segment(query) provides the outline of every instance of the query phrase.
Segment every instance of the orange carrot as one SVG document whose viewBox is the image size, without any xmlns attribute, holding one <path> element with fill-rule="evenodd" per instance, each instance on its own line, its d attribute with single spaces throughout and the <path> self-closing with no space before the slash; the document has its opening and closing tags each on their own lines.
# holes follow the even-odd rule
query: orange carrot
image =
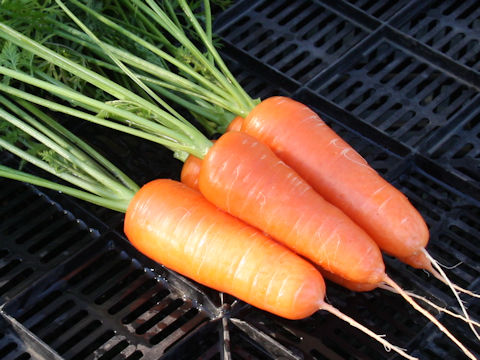
<svg viewBox="0 0 480 360">
<path fill-rule="evenodd" d="M 383 338 L 344 314 L 334 307 L 324 301 L 325 285 L 322 275 L 308 262 L 252 227 L 222 211 L 209 202 L 198 192 L 181 183 L 171 180 L 162 179 L 153 181 L 143 186 L 134 196 L 129 205 L 125 216 L 124 231 L 131 243 L 141 252 L 158 262 L 179 273 L 216 290 L 231 294 L 259 308 L 289 319 L 299 319 L 304 318 L 322 309 L 331 313 L 371 336 L 388 348 L 392 349 L 408 359 L 416 359 Z"/>
<path fill-rule="evenodd" d="M 350 281 L 378 285 L 385 283 L 405 298 L 408 303 L 437 326 L 443 332 L 471 359 L 475 359 L 474 355 L 460 342 L 434 317 L 419 305 L 386 274 L 380 250 L 375 242 L 355 223 L 344 213 L 321 197 L 307 182 L 275 155 L 269 147 L 246 133 L 231 131 L 221 136 L 211 148 L 203 160 L 199 176 L 199 188 L 208 200 L 220 208 L 265 232 L 284 245 L 335 275 Z"/>
<path fill-rule="evenodd" d="M 232 131 L 226 133 L 219 138 L 204 158 L 199 177 L 199 188 L 206 198 L 222 209 L 269 234 L 278 241 L 331 272 L 348 279 L 360 282 L 377 283 L 382 282 L 385 276 L 383 260 L 379 248 L 367 234 L 341 211 L 326 201 L 294 171 L 284 163 L 265 145 L 245 133 Z"/>
<path fill-rule="evenodd" d="M 364 283 L 356 282 L 347 280 L 339 276 L 325 270 L 319 269 L 320 273 L 327 279 L 349 290 L 356 292 L 366 292 L 371 291 L 378 288 L 381 284 Z"/>
<path fill-rule="evenodd" d="M 273 97 L 263 101 L 254 108 L 242 122 L 242 130 L 268 145 L 278 157 L 294 169 L 321 195 L 344 212 L 367 232 L 382 250 L 415 267 L 426 269 L 451 288 L 463 312 L 468 319 L 468 314 L 456 291 L 477 295 L 451 283 L 447 276 L 425 249 L 429 239 L 429 230 L 421 215 L 401 192 L 385 180 L 348 144 L 323 122 L 317 114 L 303 104 L 286 97 Z M 471 326 L 473 333 L 480 338 L 473 326 Z"/>
<path fill-rule="evenodd" d="M 244 118 L 243 118 L 240 116 L 236 116 L 230 123 L 227 128 L 226 131 L 240 131 Z"/>
<path fill-rule="evenodd" d="M 261 232 L 220 210 L 210 203 L 198 192 L 176 181 L 163 179 L 153 181 L 143 186 L 133 198 L 126 212 L 124 230 L 131 243 L 141 252 L 167 267 L 214 289 L 231 294 L 257 307 L 290 319 L 298 319 L 306 317 L 318 310 L 325 292 L 324 282 L 322 277 L 311 264 L 264 236 Z"/>
<path fill-rule="evenodd" d="M 189 155 L 183 165 L 181 172 L 180 178 L 181 182 L 193 189 L 199 190 L 198 185 L 198 179 L 202 162 L 203 160 L 193 155 Z"/>
<path fill-rule="evenodd" d="M 242 130 L 270 146 L 277 156 L 293 168 L 327 200 L 341 209 L 366 231 L 377 243 L 382 250 L 396 257 L 407 257 L 419 254 L 426 245 L 429 238 L 428 229 L 422 217 L 403 194 L 385 180 L 350 146 L 320 119 L 318 115 L 305 105 L 286 97 L 273 97 L 263 101 L 252 110 L 242 123 Z"/>
<path fill-rule="evenodd" d="M 474 296 L 480 296 L 449 282 L 447 275 L 439 267 L 435 260 L 429 256 L 425 249 L 429 239 L 429 230 L 421 215 L 408 200 L 406 196 L 385 180 L 348 144 L 320 119 L 318 115 L 305 105 L 290 98 L 278 96 L 266 99 L 254 108 L 242 122 L 242 130 L 267 144 L 277 156 L 294 169 L 318 192 L 327 200 L 342 210 L 368 233 L 383 251 L 414 267 L 427 270 L 438 279 L 451 287 L 462 309 L 467 313 L 455 290 Z"/>
</svg>

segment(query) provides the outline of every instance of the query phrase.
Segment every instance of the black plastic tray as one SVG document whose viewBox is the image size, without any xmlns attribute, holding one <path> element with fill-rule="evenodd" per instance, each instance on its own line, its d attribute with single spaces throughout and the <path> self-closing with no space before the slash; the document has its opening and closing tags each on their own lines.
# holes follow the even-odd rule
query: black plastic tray
<svg viewBox="0 0 480 360">
<path fill-rule="evenodd" d="M 222 53 L 237 77 L 252 96 L 264 98 L 276 94 L 291 96 L 311 106 L 384 176 L 402 190 L 420 210 L 431 230 L 430 253 L 443 264 L 454 268 L 447 270 L 454 283 L 480 293 L 480 56 L 480 4 L 476 1 L 293 1 L 241 0 L 217 17 L 215 28 L 224 41 Z M 0 179 L 0 359 L 312 359 L 390 359 L 399 357 L 333 316 L 321 312 L 301 321 L 287 321 L 250 307 L 232 297 L 215 292 L 175 274 L 134 251 L 122 235 L 122 216 L 56 193 Z M 327 297 L 332 304 L 422 359 L 463 359 L 456 346 L 398 296 L 380 290 L 356 294 L 329 283 Z M 109 151 L 105 154 L 140 184 L 157 177 L 178 178 L 181 165 L 160 147 L 118 134 L 87 124 L 77 125 L 77 132 L 93 145 Z M 405 288 L 427 296 L 444 306 L 459 309 L 447 288 L 427 275 L 386 256 L 388 273 Z M 480 345 L 463 322 L 436 314 L 468 348 L 480 356 Z M 480 320 L 480 300 L 462 296 L 472 316 Z M 6 155 L 0 161 L 11 161 Z"/>
</svg>

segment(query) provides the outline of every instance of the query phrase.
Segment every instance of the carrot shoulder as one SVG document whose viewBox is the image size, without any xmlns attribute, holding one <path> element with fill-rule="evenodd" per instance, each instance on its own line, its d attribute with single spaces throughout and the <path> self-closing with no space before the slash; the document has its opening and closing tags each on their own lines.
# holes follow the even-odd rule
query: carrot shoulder
<svg viewBox="0 0 480 360">
<path fill-rule="evenodd" d="M 229 131 L 240 131 L 244 118 L 240 116 L 236 116 L 230 123 L 227 128 L 226 130 Z"/>
<path fill-rule="evenodd" d="M 325 291 L 325 286 L 322 276 L 311 264 L 265 236 L 261 232 L 220 210 L 210 203 L 198 192 L 176 181 L 163 179 L 153 181 L 143 186 L 130 202 L 125 218 L 124 231 L 131 243 L 140 251 L 154 260 L 179 273 L 207 286 L 233 295 L 256 307 L 289 319 L 297 319 L 307 317 L 317 311 L 323 302 Z"/>
<path fill-rule="evenodd" d="M 385 276 L 383 260 L 379 248 L 367 234 L 340 210 L 326 201 L 294 171 L 282 161 L 265 145 L 245 133 L 232 131 L 226 133 L 219 138 L 204 158 L 199 177 L 199 188 L 206 198 L 222 209 L 269 234 L 273 238 L 331 272 L 348 279 L 361 282 L 376 283 L 382 282 Z"/>
<path fill-rule="evenodd" d="M 342 210 L 364 229 L 375 240 L 382 250 L 396 257 L 408 257 L 416 255 L 426 246 L 429 238 L 428 229 L 422 217 L 403 194 L 385 180 L 348 144 L 320 119 L 318 115 L 305 105 L 286 97 L 272 97 L 257 105 L 243 121 L 242 130 L 262 141 L 272 148 L 275 154 L 293 168 L 327 200 Z"/>
<path fill-rule="evenodd" d="M 201 169 L 202 159 L 199 158 L 193 155 L 189 155 L 183 165 L 181 171 L 180 178 L 181 182 L 193 189 L 199 190 L 198 187 L 198 182 L 200 170 Z"/>
</svg>

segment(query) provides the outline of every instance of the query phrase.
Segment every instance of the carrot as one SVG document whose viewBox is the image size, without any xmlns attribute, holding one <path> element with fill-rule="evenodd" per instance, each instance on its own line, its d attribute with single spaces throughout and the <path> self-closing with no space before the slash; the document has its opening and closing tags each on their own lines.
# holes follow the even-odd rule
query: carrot
<svg viewBox="0 0 480 360">
<path fill-rule="evenodd" d="M 0 147 L 61 180 L 62 184 L 19 170 L 14 169 L 0 164 L 0 176 L 63 192 L 68 195 L 114 210 L 125 213 L 125 232 L 131 243 L 147 256 L 182 274 L 220 291 L 226 291 L 260 308 L 291 319 L 306 317 L 320 309 L 328 311 L 368 334 L 388 348 L 393 346 L 387 341 L 325 302 L 325 284 L 322 276 L 310 263 L 269 238 L 259 231 L 220 210 L 206 200 L 199 192 L 173 180 L 157 180 L 140 187 L 94 149 L 26 100 L 15 98 L 10 99 L 0 95 Z M 406 358 L 414 359 L 398 347 L 392 348 Z"/>
<path fill-rule="evenodd" d="M 360 282 L 373 283 L 381 282 L 385 276 L 383 260 L 379 248 L 368 235 L 341 211 L 326 201 L 294 171 L 284 163 L 265 145 L 245 133 L 231 131 L 221 136 L 212 147 L 203 160 L 199 176 L 199 188 L 206 198 L 222 209 L 271 235 L 275 239 L 329 271 L 348 279 Z"/>
<path fill-rule="evenodd" d="M 154 260 L 179 273 L 216 290 L 231 294 L 256 307 L 289 319 L 303 319 L 322 309 L 327 311 L 365 332 L 381 343 L 409 359 L 415 359 L 403 351 L 347 316 L 331 305 L 324 302 L 325 285 L 322 275 L 308 262 L 252 227 L 222 211 L 206 200 L 199 192 L 173 180 L 159 179 L 146 184 L 135 195 L 129 205 L 125 216 L 124 231 L 130 241 L 138 250 Z"/>
<path fill-rule="evenodd" d="M 293 168 L 326 199 L 341 209 L 370 234 L 382 250 L 394 256 L 403 258 L 419 254 L 428 242 L 429 232 L 424 220 L 403 194 L 382 178 L 377 172 L 373 170 L 361 156 L 320 119 L 318 115 L 305 105 L 286 97 L 272 97 L 263 101 L 251 111 L 242 124 L 242 130 L 270 146 L 277 156 Z"/>
<path fill-rule="evenodd" d="M 417 268 L 425 269 L 450 287 L 465 316 L 470 318 L 456 291 L 460 291 L 477 297 L 477 295 L 452 283 L 436 262 L 426 251 L 426 246 L 429 240 L 429 230 L 421 215 L 409 201 L 405 195 L 385 180 L 348 144 L 320 119 L 318 115 L 307 106 L 290 98 L 277 96 L 266 99 L 251 110 L 242 123 L 242 130 L 268 145 L 278 157 L 294 169 L 317 191 L 327 200 L 342 210 L 368 233 L 383 251 Z M 472 325 L 472 330 L 479 339 L 480 337 Z"/>
<path fill-rule="evenodd" d="M 380 250 L 368 234 L 341 211 L 321 197 L 307 182 L 275 155 L 269 147 L 246 133 L 232 131 L 224 134 L 217 140 L 203 159 L 199 176 L 199 188 L 206 198 L 220 208 L 268 234 L 281 243 L 333 274 L 350 281 L 378 285 L 385 283 L 395 289 L 413 307 L 432 322 L 454 342 L 458 345 L 469 358 L 475 359 L 472 353 L 461 343 L 434 317 L 427 311 L 421 307 L 385 273 L 385 268 Z"/>
<path fill-rule="evenodd" d="M 229 124 L 226 130 L 227 131 L 240 131 L 241 129 L 242 124 L 244 120 L 244 118 L 240 116 L 236 116 Z"/>
<path fill-rule="evenodd" d="M 181 171 L 180 178 L 181 182 L 193 189 L 199 190 L 198 185 L 198 179 L 202 162 L 203 160 L 193 155 L 189 155 L 183 165 Z"/>
<path fill-rule="evenodd" d="M 322 276 L 310 264 L 278 244 L 270 240 L 258 231 L 218 209 L 210 203 L 199 193 L 178 182 L 162 179 L 145 184 L 131 201 L 125 216 L 124 231 L 131 243 L 141 252 L 163 265 L 214 289 L 231 294 L 257 307 L 290 319 L 298 319 L 306 317 L 318 310 L 318 305 L 325 293 L 325 287 Z"/>
</svg>

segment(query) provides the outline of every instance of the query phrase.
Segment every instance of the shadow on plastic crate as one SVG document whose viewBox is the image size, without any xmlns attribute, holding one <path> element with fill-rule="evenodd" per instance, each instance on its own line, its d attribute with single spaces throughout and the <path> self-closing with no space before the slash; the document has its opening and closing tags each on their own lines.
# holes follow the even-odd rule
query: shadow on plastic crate
<svg viewBox="0 0 480 360">
<path fill-rule="evenodd" d="M 0 250 L 0 298 L 3 303 L 49 271 L 98 238 L 98 233 L 92 230 L 84 223 L 62 208 L 32 187 L 18 182 L 2 179 L 0 189 L 0 235 L 1 239 Z"/>
<path fill-rule="evenodd" d="M 108 239 L 101 239 L 55 270 L 6 304 L 3 310 L 66 359 L 78 359 L 94 356 L 109 359 L 116 356 L 126 359 L 139 359 L 148 354 L 160 357 L 170 347 L 210 318 L 218 314 L 211 313 L 217 311 L 201 291 L 184 281 L 180 277 L 157 265 L 154 271 L 144 269 L 144 265 L 149 263 L 142 258 L 142 264 L 130 256 L 136 252 L 114 235 L 110 235 Z"/>
</svg>

